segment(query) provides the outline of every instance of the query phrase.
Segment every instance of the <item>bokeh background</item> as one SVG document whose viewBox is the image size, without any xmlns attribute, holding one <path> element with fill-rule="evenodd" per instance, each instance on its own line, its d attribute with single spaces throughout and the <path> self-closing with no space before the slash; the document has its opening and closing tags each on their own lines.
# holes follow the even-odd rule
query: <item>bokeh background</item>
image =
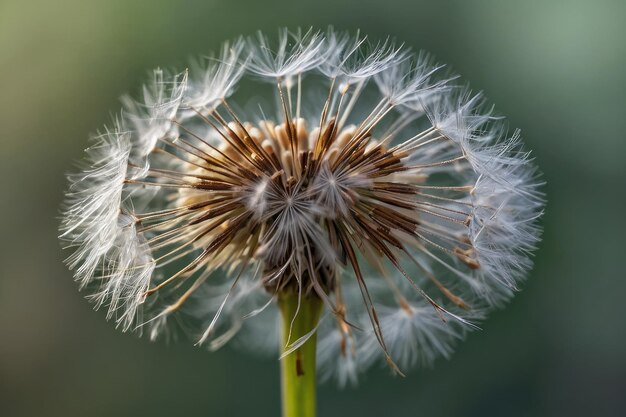
<svg viewBox="0 0 626 417">
<path fill-rule="evenodd" d="M 544 220 L 545 236 L 533 273 L 522 291 L 506 309 L 495 313 L 460 346 L 451 360 L 439 360 L 432 369 L 415 370 L 405 378 L 393 378 L 385 368 L 366 375 L 358 388 L 341 390 L 329 383 L 320 388 L 319 416 L 619 416 L 626 412 L 626 273 L 623 264 L 626 252 L 626 1 L 534 1 L 298 0 L 282 1 L 238 0 L 172 1 L 0 0 L 0 416 L 278 416 L 279 408 L 278 361 L 261 359 L 226 349 L 212 355 L 193 346 L 156 344 L 119 332 L 83 299 L 62 262 L 64 256 L 57 241 L 58 210 L 65 185 L 64 174 L 80 156 L 89 136 L 119 109 L 118 96 L 127 91 L 135 92 L 151 67 L 184 68 L 188 58 L 215 50 L 223 40 L 261 29 L 272 32 L 280 26 L 359 29 L 376 39 L 391 35 L 415 48 L 427 49 L 487 94 L 523 133 L 545 175 L 548 206 Z"/>
</svg>

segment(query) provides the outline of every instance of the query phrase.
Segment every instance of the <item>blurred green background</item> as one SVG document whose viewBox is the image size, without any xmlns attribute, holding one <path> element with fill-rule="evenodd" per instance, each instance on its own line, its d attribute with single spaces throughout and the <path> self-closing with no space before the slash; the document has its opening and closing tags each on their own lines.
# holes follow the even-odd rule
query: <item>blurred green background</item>
<svg viewBox="0 0 626 417">
<path fill-rule="evenodd" d="M 260 359 L 227 349 L 214 354 L 189 346 L 156 344 L 119 332 L 82 298 L 64 265 L 57 238 L 58 210 L 65 185 L 64 174 L 81 155 L 88 136 L 119 110 L 118 96 L 127 91 L 136 92 L 147 71 L 155 66 L 184 68 L 188 58 L 215 50 L 223 40 L 260 29 L 273 33 L 278 26 L 359 28 L 374 38 L 393 36 L 413 47 L 427 49 L 486 93 L 522 132 L 546 176 L 548 201 L 544 239 L 532 274 L 524 289 L 505 310 L 494 313 L 459 349 L 450 361 L 439 360 L 432 369 L 415 370 L 405 378 L 393 378 L 385 369 L 367 374 L 357 389 L 338 390 L 332 383 L 321 386 L 319 416 L 619 416 L 626 412 L 626 274 L 622 262 L 626 247 L 626 3 L 622 1 L 434 1 L 396 0 L 238 1 L 234 0 L 174 1 L 0 0 L 0 220 L 0 416 L 278 416 L 279 408 L 278 361 Z"/>
</svg>

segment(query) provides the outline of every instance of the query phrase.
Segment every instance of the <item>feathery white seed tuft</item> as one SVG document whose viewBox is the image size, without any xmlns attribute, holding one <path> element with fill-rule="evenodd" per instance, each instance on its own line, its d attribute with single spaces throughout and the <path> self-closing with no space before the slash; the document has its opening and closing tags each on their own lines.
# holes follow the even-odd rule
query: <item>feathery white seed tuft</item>
<svg viewBox="0 0 626 417">
<path fill-rule="evenodd" d="M 192 64 L 189 71 L 172 77 L 157 69 L 139 101 L 123 98 L 124 111 L 113 127 L 95 138 L 81 171 L 71 175 L 61 227 L 61 239 L 74 251 L 66 262 L 96 307 L 104 306 L 123 330 L 149 328 L 150 339 L 182 330 L 214 350 L 231 341 L 245 349 L 268 352 L 279 349 L 276 295 L 285 291 L 322 299 L 330 311 L 319 328 L 318 360 L 323 379 L 335 379 L 341 386 L 355 384 L 361 371 L 378 362 L 397 363 L 402 367 L 431 364 L 438 356 L 449 357 L 454 344 L 491 309 L 509 300 L 532 266 L 531 256 L 540 238 L 539 220 L 544 206 L 540 176 L 517 131 L 509 135 L 505 122 L 481 96 L 454 82 L 457 78 L 425 53 L 415 54 L 389 40 L 373 45 L 362 35 L 353 36 L 330 29 L 326 32 L 281 30 L 276 43 L 263 35 L 224 44 L 220 54 Z M 258 101 L 236 89 L 242 80 L 269 83 L 274 92 Z M 241 108 L 251 102 L 263 104 L 249 112 Z"/>
</svg>

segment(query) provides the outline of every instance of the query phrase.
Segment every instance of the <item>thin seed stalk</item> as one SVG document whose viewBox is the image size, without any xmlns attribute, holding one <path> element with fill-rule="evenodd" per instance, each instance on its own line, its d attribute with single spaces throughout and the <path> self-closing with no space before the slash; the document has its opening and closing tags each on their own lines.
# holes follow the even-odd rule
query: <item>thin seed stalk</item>
<svg viewBox="0 0 626 417">
<path fill-rule="evenodd" d="M 281 381 L 282 417 L 316 417 L 316 350 L 317 334 L 313 333 L 304 344 L 281 359 Z M 278 304 L 281 314 L 281 349 L 283 354 L 294 342 L 312 331 L 318 324 L 323 305 L 322 301 L 316 296 L 302 296 L 300 300 L 300 306 L 298 310 L 298 293 L 291 291 L 287 291 L 280 294 L 278 298 Z"/>
</svg>

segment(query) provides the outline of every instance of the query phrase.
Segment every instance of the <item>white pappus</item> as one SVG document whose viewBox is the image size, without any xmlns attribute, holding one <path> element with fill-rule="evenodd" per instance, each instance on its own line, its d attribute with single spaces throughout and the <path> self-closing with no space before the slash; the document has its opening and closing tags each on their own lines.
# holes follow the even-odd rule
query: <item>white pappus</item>
<svg viewBox="0 0 626 417">
<path fill-rule="evenodd" d="M 82 289 L 125 330 L 149 328 L 151 339 L 177 326 L 214 350 L 232 340 L 249 350 L 278 350 L 279 344 L 263 337 L 277 335 L 276 295 L 288 291 L 322 300 L 327 310 L 318 329 L 318 360 L 322 376 L 344 385 L 355 384 L 360 373 L 379 361 L 397 370 L 431 363 L 437 356 L 449 357 L 455 343 L 489 311 L 509 300 L 532 266 L 531 256 L 540 238 L 539 220 L 544 206 L 540 175 L 516 131 L 509 135 L 504 118 L 427 53 L 414 53 L 390 40 L 371 44 L 365 36 L 329 31 L 280 31 L 276 42 L 262 34 L 225 43 L 219 54 L 192 64 L 189 70 L 173 76 L 157 69 L 139 100 L 123 99 L 124 109 L 112 127 L 96 137 L 79 172 L 71 175 L 61 226 L 61 240 L 73 250 L 67 261 Z"/>
</svg>

